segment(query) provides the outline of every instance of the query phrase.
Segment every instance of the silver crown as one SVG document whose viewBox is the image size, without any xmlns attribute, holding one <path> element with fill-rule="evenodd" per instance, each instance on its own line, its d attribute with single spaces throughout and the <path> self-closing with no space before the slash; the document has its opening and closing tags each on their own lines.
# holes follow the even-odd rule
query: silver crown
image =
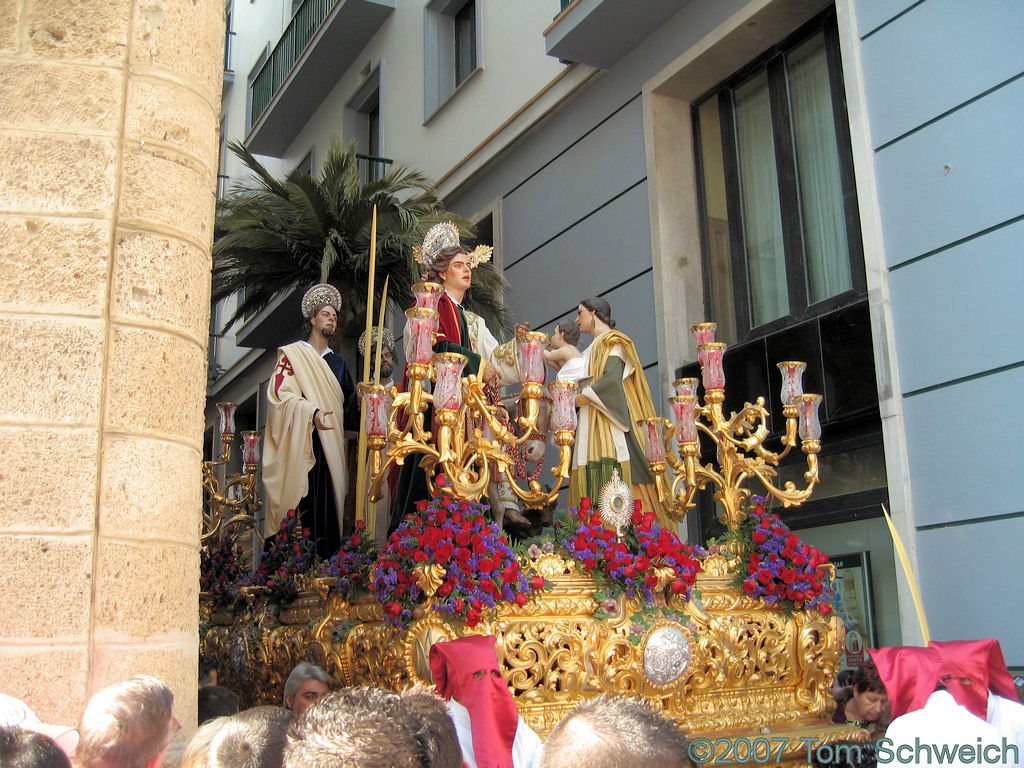
<svg viewBox="0 0 1024 768">
<path fill-rule="evenodd" d="M 393 351 L 394 345 L 394 338 L 391 330 L 385 327 L 383 330 L 383 346 Z M 366 356 L 366 339 L 367 333 L 365 330 L 359 337 L 357 344 L 360 355 Z M 378 338 L 378 328 L 374 326 L 371 330 L 371 350 L 375 350 Z"/>
<path fill-rule="evenodd" d="M 309 320 L 318 308 L 328 305 L 332 306 L 336 312 L 340 313 L 342 305 L 341 295 L 337 288 L 331 285 L 323 283 L 312 286 L 304 295 L 301 304 L 301 310 L 304 318 Z"/>
</svg>

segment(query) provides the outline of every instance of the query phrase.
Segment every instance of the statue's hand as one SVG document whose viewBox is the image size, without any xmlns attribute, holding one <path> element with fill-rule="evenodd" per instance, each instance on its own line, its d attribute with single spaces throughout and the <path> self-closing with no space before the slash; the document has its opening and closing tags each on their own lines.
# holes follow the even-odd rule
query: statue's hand
<svg viewBox="0 0 1024 768">
<path fill-rule="evenodd" d="M 314 424 L 318 430 L 330 430 L 335 428 L 329 424 L 328 424 L 325 417 L 333 414 L 333 411 L 318 411 L 314 416 Z"/>
</svg>

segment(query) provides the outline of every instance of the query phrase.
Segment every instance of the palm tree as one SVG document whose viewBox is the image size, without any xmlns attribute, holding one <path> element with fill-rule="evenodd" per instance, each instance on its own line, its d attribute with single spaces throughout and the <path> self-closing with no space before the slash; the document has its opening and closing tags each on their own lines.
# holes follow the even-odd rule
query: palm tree
<svg viewBox="0 0 1024 768">
<path fill-rule="evenodd" d="M 354 142 L 345 148 L 337 137 L 332 139 L 318 179 L 296 167 L 282 181 L 272 176 L 240 142 L 230 142 L 229 147 L 253 173 L 218 204 L 213 251 L 212 298 L 216 301 L 238 294 L 240 301 L 224 328 L 266 306 L 278 293 L 325 281 L 337 286 L 353 314 L 354 329 L 360 313 L 364 315 L 373 205 L 377 205 L 377 231 L 375 303 L 380 300 L 386 275 L 390 276 L 389 297 L 400 307 L 412 306 L 411 286 L 419 279 L 420 269 L 412 257 L 412 246 L 420 243 L 427 229 L 436 222 L 453 220 L 465 237 L 473 233 L 471 223 L 445 210 L 431 182 L 422 173 L 399 166 L 377 180 L 361 183 Z M 473 294 L 466 304 L 484 319 L 496 335 L 507 329 L 508 321 L 501 300 L 507 283 L 487 264 L 475 269 Z"/>
</svg>

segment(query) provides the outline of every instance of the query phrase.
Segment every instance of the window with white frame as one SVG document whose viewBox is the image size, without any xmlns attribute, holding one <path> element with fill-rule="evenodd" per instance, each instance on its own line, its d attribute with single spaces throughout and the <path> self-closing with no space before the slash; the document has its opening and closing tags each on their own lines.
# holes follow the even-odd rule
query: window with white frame
<svg viewBox="0 0 1024 768">
<path fill-rule="evenodd" d="M 425 119 L 429 118 L 450 96 L 480 68 L 480 3 L 475 0 L 432 0 L 426 5 L 424 25 Z"/>
</svg>

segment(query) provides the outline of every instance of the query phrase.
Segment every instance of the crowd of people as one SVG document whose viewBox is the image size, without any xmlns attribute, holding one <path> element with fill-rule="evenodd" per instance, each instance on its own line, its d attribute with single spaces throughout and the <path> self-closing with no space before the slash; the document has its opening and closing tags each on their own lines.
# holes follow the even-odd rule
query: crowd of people
<svg viewBox="0 0 1024 768">
<path fill-rule="evenodd" d="M 216 668 L 200 663 L 199 728 L 187 743 L 173 738 L 179 727 L 170 688 L 153 676 L 137 675 L 99 691 L 89 700 L 77 728 L 42 724 L 25 703 L 0 694 L 0 767 L 9 768 L 154 768 L 163 764 L 191 768 L 384 768 L 602 768 L 694 766 L 685 732 L 644 700 L 600 695 L 573 708 L 543 741 L 520 716 L 501 669 L 494 636 L 473 635 L 432 645 L 428 656 L 434 689 L 418 684 L 398 693 L 365 686 L 337 688 L 325 670 L 305 661 L 294 668 L 284 684 L 280 706 L 257 706 L 239 712 L 236 694 L 217 684 Z M 837 701 L 833 722 L 865 728 L 869 758 L 829 748 L 825 762 L 809 752 L 810 762 L 820 765 L 872 765 L 874 761 L 921 765 L 1024 765 L 1024 708 L 996 641 L 931 642 L 927 647 L 879 648 L 834 691 Z M 892 758 L 882 761 L 883 747 Z"/>
</svg>

